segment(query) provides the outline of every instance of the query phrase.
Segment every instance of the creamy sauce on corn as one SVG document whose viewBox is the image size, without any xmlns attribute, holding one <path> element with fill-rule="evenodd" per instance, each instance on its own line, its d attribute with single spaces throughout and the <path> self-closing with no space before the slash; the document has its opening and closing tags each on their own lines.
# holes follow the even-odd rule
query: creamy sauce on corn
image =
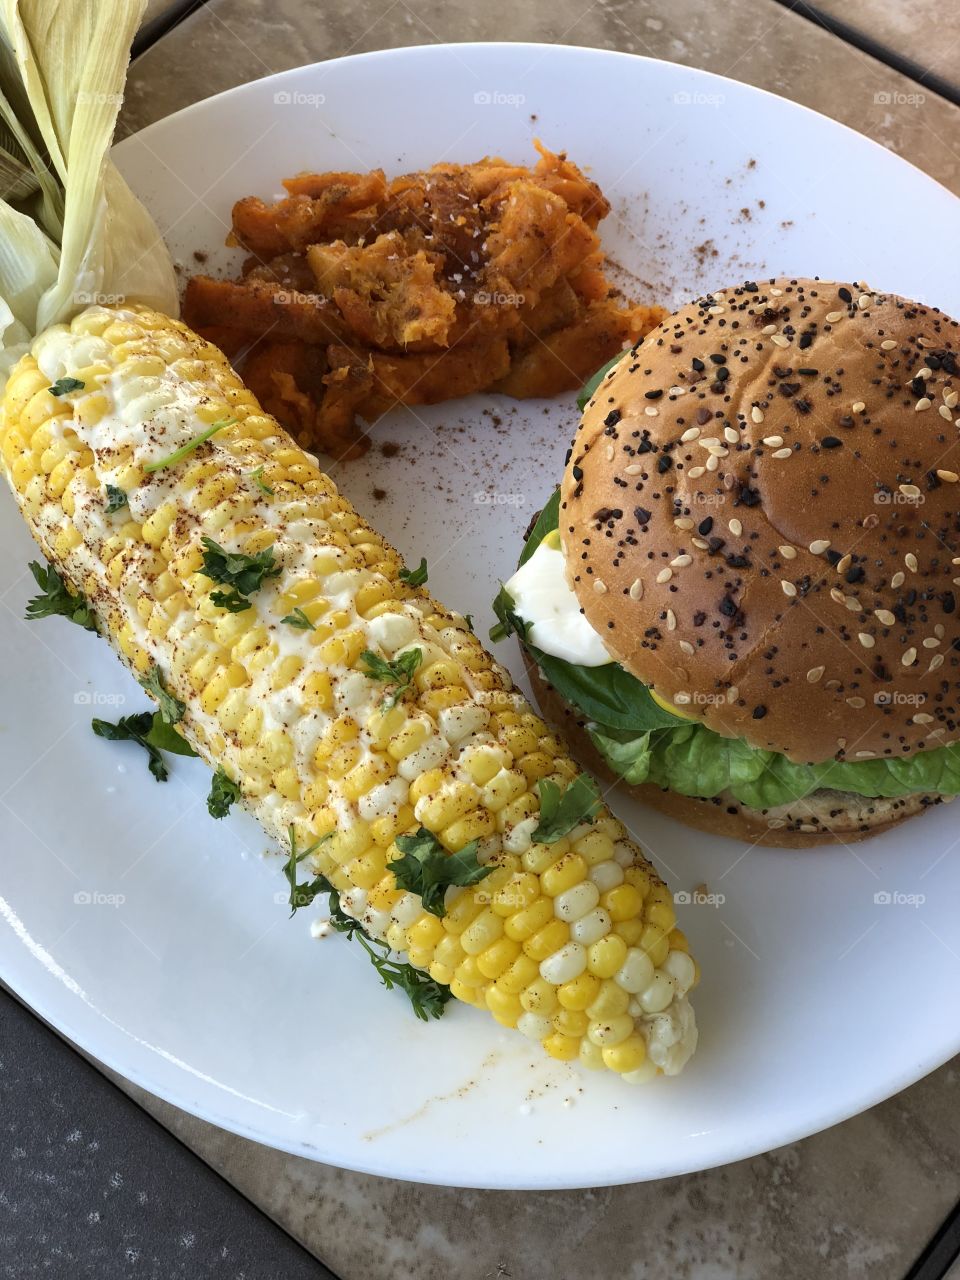
<svg viewBox="0 0 960 1280">
<path fill-rule="evenodd" d="M 68 395 L 74 417 L 58 417 L 48 426 L 54 440 L 69 428 L 94 452 L 96 486 L 72 485 L 73 524 L 83 539 L 68 555 L 73 581 L 98 583 L 92 602 L 115 623 L 119 617 L 188 708 L 182 727 L 209 763 L 222 762 L 233 777 L 269 776 L 269 784 L 247 795 L 246 804 L 284 845 L 291 823 L 301 828 L 312 818 L 298 780 L 290 797 L 276 785 L 285 768 L 301 780 L 315 776 L 317 746 L 341 711 L 361 726 L 357 742 L 360 764 L 376 761 L 368 727 L 391 689 L 350 664 L 323 661 L 316 650 L 326 637 L 282 622 L 297 582 L 319 580 L 326 614 L 339 612 L 345 621 L 336 629 L 363 633 L 364 646 L 392 660 L 413 647 L 423 651 L 422 668 L 451 657 L 465 644 L 463 630 L 427 621 L 437 611 L 426 594 L 392 602 L 390 612 L 367 619 L 357 611 L 357 593 L 381 575 L 352 563 L 351 552 L 331 541 L 331 523 L 312 510 L 324 497 L 264 495 L 251 474 L 271 449 L 291 447 L 279 429 L 248 458 L 228 430 L 216 434 L 187 460 L 143 476 L 143 465 L 162 460 L 208 428 L 215 405 L 174 363 L 196 355 L 187 338 L 165 331 L 160 362 L 145 334 L 144 372 L 119 364 L 113 344 L 96 334 L 59 326 L 38 337 L 33 354 L 49 383 L 92 370 L 91 385 Z M 179 583 L 187 601 L 159 637 L 148 626 L 152 604 L 143 584 L 157 577 L 153 549 L 138 540 L 127 544 L 118 586 L 106 577 L 117 553 L 116 535 L 131 518 L 142 526 L 170 515 L 178 545 L 198 548 L 205 533 L 229 551 L 242 551 L 250 529 L 242 521 L 253 514 L 271 533 L 274 558 L 282 571 L 254 592 L 243 622 L 263 629 L 262 644 L 271 648 L 267 660 L 245 663 L 248 704 L 262 714 L 258 746 L 243 748 L 201 704 L 201 698 L 170 674 L 182 657 L 190 668 L 216 643 L 230 653 L 232 616 L 212 606 L 207 598 L 216 585 L 199 572 Z M 396 775 L 367 789 L 357 801 L 346 796 L 342 779 L 329 778 L 325 803 L 333 809 L 340 832 L 397 812 L 407 802 L 410 783 L 438 765 L 452 774 L 439 793 L 464 778 L 467 753 L 486 752 L 494 775 L 511 761 L 488 728 L 491 707 L 528 709 L 500 666 L 503 688 L 491 693 L 478 688 L 463 665 L 460 673 L 471 699 L 439 711 L 435 717 L 410 709 L 426 730 L 417 748 L 396 763 Z M 632 960 L 618 981 L 632 993 L 629 1011 L 647 1046 L 647 1064 L 624 1078 L 644 1079 L 657 1067 L 669 1075 L 679 1070 L 693 1051 L 697 1034 L 686 994 L 694 979 L 693 962 L 681 951 L 671 950 L 659 970 Z M 571 661 L 594 665 L 611 660 L 583 618 L 563 574 L 562 554 L 540 548 L 525 568 L 534 570 L 508 584 L 523 616 L 535 622 L 534 643 Z M 590 868 L 590 877 L 554 902 L 557 916 L 570 922 L 571 941 L 541 963 L 543 977 L 559 983 L 583 971 L 584 948 L 611 931 L 610 917 L 595 903 L 638 860 L 635 846 L 621 839 L 612 858 Z M 403 895 L 389 912 L 371 908 L 364 889 L 343 892 L 341 905 L 380 939 L 395 925 L 409 927 L 422 909 L 415 895 Z M 480 841 L 478 858 L 485 863 L 502 850 L 521 855 L 529 849 L 537 817 L 518 820 Z M 192 463 L 213 458 L 216 474 L 236 482 L 232 492 L 210 507 L 186 481 Z M 66 520 L 58 502 L 45 501 L 27 517 L 44 545 L 52 547 Z M 309 703 L 305 682 L 321 669 L 330 675 L 333 707 L 322 711 Z M 539 1014 L 523 1013 L 518 1029 L 537 1040 L 548 1033 Z M 129 506 L 108 514 L 106 484 L 125 488 Z M 268 763 L 276 745 L 289 745 L 289 761 L 278 768 Z M 287 662 L 300 669 L 280 688 L 276 674 Z M 110 320 L 139 320 L 135 312 L 110 311 Z M 435 794 L 413 805 L 418 821 Z M 245 752 L 264 753 L 253 771 Z M 316 471 L 312 477 L 336 494 L 332 483 Z M 465 891 L 449 889 L 448 907 Z M 213 638 L 197 635 L 198 627 L 213 628 Z M 133 467 L 138 483 L 124 484 Z"/>
</svg>

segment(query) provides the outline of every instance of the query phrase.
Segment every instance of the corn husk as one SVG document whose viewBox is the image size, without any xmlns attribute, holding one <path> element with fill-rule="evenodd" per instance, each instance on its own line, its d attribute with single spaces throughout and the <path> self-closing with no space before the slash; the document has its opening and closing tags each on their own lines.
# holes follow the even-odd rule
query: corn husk
<svg viewBox="0 0 960 1280">
<path fill-rule="evenodd" d="M 179 308 L 172 261 L 157 228 L 108 157 L 123 90 L 130 46 L 144 10 L 144 0 L 0 0 L 0 375 L 9 369 L 35 334 L 98 300 L 142 302 L 175 316 Z"/>
</svg>

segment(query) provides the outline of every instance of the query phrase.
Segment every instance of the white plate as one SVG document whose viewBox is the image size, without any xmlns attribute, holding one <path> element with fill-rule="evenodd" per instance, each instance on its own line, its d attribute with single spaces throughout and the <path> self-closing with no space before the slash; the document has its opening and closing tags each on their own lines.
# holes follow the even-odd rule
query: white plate
<svg viewBox="0 0 960 1280">
<path fill-rule="evenodd" d="M 62 621 L 20 622 L 31 585 L 23 569 L 34 548 L 7 498 L 0 503 L 2 655 L 2 976 L 49 1020 L 112 1067 L 183 1108 L 262 1142 L 336 1164 L 404 1178 L 495 1188 L 587 1186 L 664 1176 L 744 1157 L 835 1123 L 908 1085 L 958 1051 L 960 863 L 953 852 L 956 810 L 941 809 L 899 831 L 851 849 L 797 853 L 751 850 L 697 834 L 618 798 L 615 805 L 679 891 L 704 883 L 723 903 L 679 908 L 705 972 L 697 997 L 702 1047 L 683 1077 L 639 1090 L 542 1059 L 525 1041 L 464 1006 L 429 1027 L 416 1022 L 401 997 L 384 994 L 361 953 L 340 939 L 312 940 L 304 913 L 288 921 L 279 864 L 251 819 L 209 820 L 203 804 L 208 774 L 198 762 L 176 759 L 171 783 L 156 786 L 135 750 L 92 737 L 89 716 L 140 709 L 145 700 L 102 643 Z M 399 50 L 303 68 L 208 100 L 152 127 L 118 148 L 118 160 L 188 271 L 199 249 L 219 268 L 236 259 L 222 245 L 233 200 L 252 191 L 270 198 L 283 177 L 302 169 L 405 169 L 492 153 L 529 161 L 534 134 L 588 166 L 615 203 L 603 230 L 605 248 L 657 298 L 674 300 L 766 272 L 863 278 L 960 313 L 960 276 L 946 274 L 935 246 L 953 243 L 960 205 L 930 179 L 859 135 L 785 101 L 694 70 L 612 53 L 551 46 L 463 45 Z M 425 553 L 436 593 L 488 626 L 494 583 L 514 566 L 524 525 L 555 483 L 576 418 L 572 400 L 522 406 L 477 398 L 381 422 L 375 437 L 403 444 L 392 460 L 378 450 L 336 472 L 346 492 L 414 563 Z M 503 645 L 503 658 L 517 670 L 517 651 Z"/>
</svg>

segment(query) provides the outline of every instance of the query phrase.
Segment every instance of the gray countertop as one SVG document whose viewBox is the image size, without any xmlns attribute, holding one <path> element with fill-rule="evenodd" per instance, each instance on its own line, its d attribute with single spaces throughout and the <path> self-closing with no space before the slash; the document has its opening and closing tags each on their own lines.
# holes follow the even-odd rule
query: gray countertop
<svg viewBox="0 0 960 1280">
<path fill-rule="evenodd" d="M 538 1280 L 547 1274 L 667 1280 L 859 1280 L 900 1280 L 956 1201 L 960 1190 L 960 1116 L 957 1065 L 952 1063 L 886 1103 L 824 1134 L 726 1168 L 662 1182 L 591 1191 L 523 1194 L 445 1190 L 348 1173 L 266 1149 L 187 1115 L 117 1078 L 116 1083 L 187 1147 L 345 1280 L 489 1280 Z M 905 155 L 957 192 L 960 186 L 960 108 L 928 91 L 917 104 L 917 84 L 771 0 L 582 3 L 578 0 L 492 0 L 483 8 L 463 0 L 336 0 L 324 7 L 307 0 L 212 0 L 140 58 L 131 71 L 120 136 L 207 95 L 293 65 L 380 47 L 475 39 L 543 40 L 615 48 L 693 64 L 758 85 L 823 111 Z M 901 37 L 900 8 L 893 0 L 847 0 L 827 7 Z M 912 24 L 937 24 L 937 36 L 917 41 L 917 55 L 960 42 L 960 16 L 923 4 L 912 10 Z M 68 1260 L 59 1248 L 35 1255 L 48 1265 L 35 1274 L 113 1276 L 127 1271 Z M 191 1177 L 161 1145 L 142 1152 L 189 1191 Z M 243 1240 L 253 1263 L 236 1253 L 234 1270 L 197 1269 L 193 1275 L 261 1275 L 255 1245 Z M 55 1199 L 33 1193 L 31 1234 L 64 1212 Z M 279 1236 L 272 1275 L 301 1275 Z M 156 1254 L 134 1275 L 181 1275 Z M 52 1124 L 35 1142 L 69 1142 L 69 1128 Z M 12 1036 L 0 1064 L 0 1090 L 15 1052 Z M 25 1083 L 36 1073 L 29 1057 L 16 1063 Z M 214 1250 L 222 1244 L 215 1231 L 202 1238 L 203 1249 Z M 24 1145 L 10 1130 L 6 1159 Z M 43 1162 L 34 1150 L 34 1166 L 42 1179 Z M 189 1228 L 189 1208 L 176 1209 Z M 10 1249 L 13 1228 L 0 1236 Z"/>
</svg>

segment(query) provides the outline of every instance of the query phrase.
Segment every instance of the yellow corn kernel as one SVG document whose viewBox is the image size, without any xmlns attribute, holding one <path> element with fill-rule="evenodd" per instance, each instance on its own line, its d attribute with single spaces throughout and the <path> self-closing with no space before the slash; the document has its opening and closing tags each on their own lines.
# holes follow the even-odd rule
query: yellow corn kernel
<svg viewBox="0 0 960 1280">
<path fill-rule="evenodd" d="M 569 925 L 555 918 L 522 944 L 524 952 L 534 960 L 543 961 L 566 943 L 569 939 Z"/>
<path fill-rule="evenodd" d="M 465 986 L 473 988 L 486 986 L 487 981 L 477 965 L 476 957 L 467 955 L 457 967 L 455 972 L 457 980 Z"/>
<path fill-rule="evenodd" d="M 507 1018 L 512 1017 L 514 1026 L 517 1019 L 523 1011 L 523 1007 L 517 995 L 506 992 L 495 985 L 491 985 L 486 988 L 485 997 L 487 1006 L 494 1014 Z"/>
<path fill-rule="evenodd" d="M 434 950 L 445 936 L 441 919 L 429 913 L 424 913 L 407 931 L 408 941 L 410 949 Z"/>
<path fill-rule="evenodd" d="M 415 805 L 423 798 L 432 796 L 439 791 L 444 782 L 444 775 L 441 769 L 433 768 L 419 775 L 411 784 L 409 790 L 409 796 L 411 803 Z"/>
<path fill-rule="evenodd" d="M 496 980 L 498 986 L 505 990 L 519 995 L 532 983 L 539 977 L 539 968 L 538 963 L 521 952 L 507 969 L 503 971 Z"/>
<path fill-rule="evenodd" d="M 439 833 L 440 840 L 449 851 L 456 852 L 474 840 L 481 840 L 496 833 L 497 826 L 495 817 L 482 808 L 476 808 L 451 824 Z"/>
<path fill-rule="evenodd" d="M 544 979 L 537 976 L 520 994 L 520 1001 L 523 1008 L 527 1011 L 549 1016 L 553 1014 L 558 1007 L 556 988 Z"/>
<path fill-rule="evenodd" d="M 522 942 L 530 937 L 555 917 L 551 898 L 539 897 L 529 906 L 508 917 L 505 923 L 505 932 L 508 937 Z"/>
<path fill-rule="evenodd" d="M 459 944 L 459 937 L 448 933 L 436 946 L 435 955 L 436 961 L 453 970 L 462 962 L 465 954 Z"/>
<path fill-rule="evenodd" d="M 622 938 L 628 947 L 638 945 L 646 926 L 642 918 L 638 916 L 615 924 L 613 930 L 616 935 Z"/>
<path fill-rule="evenodd" d="M 456 820 L 463 817 L 476 805 L 476 791 L 472 784 L 460 782 L 449 783 L 437 794 L 425 800 L 418 810 L 418 815 L 423 825 L 433 831 L 438 831 L 447 827 Z"/>
<path fill-rule="evenodd" d="M 602 983 L 600 991 L 595 999 L 585 1011 L 590 1019 L 594 1021 L 621 1015 L 626 1013 L 630 1000 L 630 995 L 611 978 Z"/>
<path fill-rule="evenodd" d="M 558 862 L 569 850 L 569 842 L 564 839 L 550 844 L 534 843 L 523 855 L 523 865 L 526 870 L 538 876 Z"/>
<path fill-rule="evenodd" d="M 650 924 L 659 928 L 665 935 L 669 935 L 675 926 L 676 918 L 673 906 L 658 902 L 647 903 L 645 914 L 646 918 Z"/>
<path fill-rule="evenodd" d="M 485 976 L 492 980 L 497 980 L 509 969 L 521 953 L 521 947 L 519 943 L 502 935 L 478 956 L 478 966 Z"/>
<path fill-rule="evenodd" d="M 561 1007 L 553 1016 L 553 1025 L 556 1031 L 564 1035 L 577 1039 L 586 1034 L 590 1024 L 587 1015 L 581 1011 L 565 1009 Z"/>
<path fill-rule="evenodd" d="M 587 948 L 587 967 L 590 973 L 601 979 L 611 978 L 622 966 L 627 954 L 627 945 L 621 937 L 614 933 L 610 933 Z"/>
<path fill-rule="evenodd" d="M 614 843 L 609 837 L 598 831 L 593 830 L 577 839 L 575 847 L 577 852 L 590 867 L 612 859 L 614 854 Z"/>
<path fill-rule="evenodd" d="M 367 794 L 374 786 L 393 777 L 393 771 L 390 765 L 383 757 L 373 756 L 360 762 L 344 776 L 341 782 L 341 792 L 349 801 L 356 801 Z"/>
<path fill-rule="evenodd" d="M 666 960 L 670 947 L 670 940 L 661 930 L 652 925 L 645 928 L 639 940 L 639 945 L 649 956 L 655 967 L 659 968 Z"/>
<path fill-rule="evenodd" d="M 497 914 L 507 918 L 528 907 L 536 900 L 540 893 L 539 882 L 536 876 L 528 873 L 517 872 L 510 875 L 509 879 L 497 887 L 492 896 L 491 907 Z"/>
<path fill-rule="evenodd" d="M 304 701 L 308 709 L 330 710 L 333 705 L 332 685 L 329 673 L 325 671 L 312 671 L 305 679 L 303 689 Z"/>
<path fill-rule="evenodd" d="M 498 813 L 508 804 L 527 791 L 528 785 L 522 773 L 510 770 L 500 770 L 483 788 L 481 794 L 481 802 L 487 808 Z"/>
<path fill-rule="evenodd" d="M 624 1073 L 639 1069 L 647 1059 L 646 1043 L 639 1034 L 633 1033 L 615 1045 L 606 1044 L 602 1051 L 603 1063 L 610 1069 L 620 1073 Z"/>
<path fill-rule="evenodd" d="M 478 956 L 503 935 L 503 920 L 486 907 L 474 918 L 460 936 L 460 942 L 463 949 L 468 955 Z"/>
<path fill-rule="evenodd" d="M 353 885 L 363 889 L 371 889 L 381 881 L 386 871 L 386 859 L 383 849 L 372 847 L 348 864 L 345 868 Z M 401 941 L 398 949 L 402 949 L 406 942 L 405 936 Z"/>
<path fill-rule="evenodd" d="M 587 873 L 587 866 L 583 858 L 578 854 L 569 851 L 558 862 L 544 871 L 541 877 L 541 885 L 544 893 L 554 898 L 584 880 Z"/>
<path fill-rule="evenodd" d="M 558 1032 L 554 1032 L 543 1041 L 543 1047 L 550 1056 L 560 1061 L 571 1061 L 577 1058 L 579 1054 L 579 1040 L 564 1035 Z"/>
<path fill-rule="evenodd" d="M 640 893 L 631 884 L 623 883 L 601 895 L 601 905 L 607 910 L 614 922 L 620 922 L 628 920 L 636 916 L 641 910 L 643 903 Z"/>
<path fill-rule="evenodd" d="M 459 936 L 483 909 L 482 904 L 475 901 L 472 893 L 468 890 L 459 897 L 447 911 L 443 919 L 444 927 L 448 932 Z"/>
<path fill-rule="evenodd" d="M 586 1009 L 598 996 L 601 986 L 601 979 L 586 970 L 576 978 L 560 985 L 557 992 L 560 1004 L 566 1009 L 581 1011 Z"/>
</svg>

